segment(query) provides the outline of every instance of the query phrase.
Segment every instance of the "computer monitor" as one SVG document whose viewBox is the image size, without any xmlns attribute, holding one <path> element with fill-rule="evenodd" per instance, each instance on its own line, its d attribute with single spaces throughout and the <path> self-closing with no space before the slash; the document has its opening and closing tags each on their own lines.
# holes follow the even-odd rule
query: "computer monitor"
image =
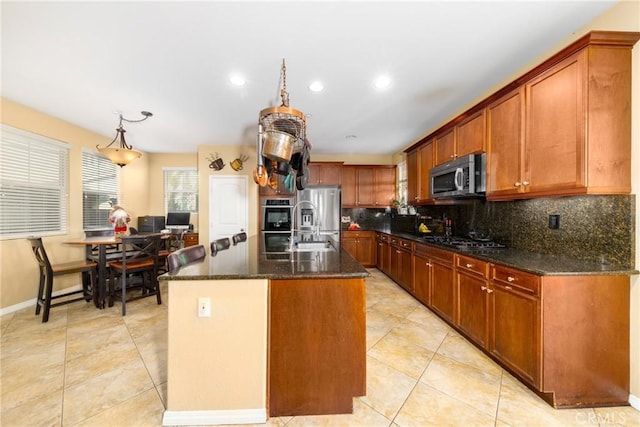
<svg viewBox="0 0 640 427">
<path fill-rule="evenodd" d="M 169 229 L 174 228 L 185 229 L 189 229 L 190 216 L 190 212 L 170 212 L 167 214 L 166 227 Z"/>
</svg>

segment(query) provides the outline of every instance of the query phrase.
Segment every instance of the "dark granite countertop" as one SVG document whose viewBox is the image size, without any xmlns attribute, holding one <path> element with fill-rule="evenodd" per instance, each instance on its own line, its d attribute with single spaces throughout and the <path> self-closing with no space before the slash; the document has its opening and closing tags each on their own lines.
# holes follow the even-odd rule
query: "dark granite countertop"
<svg viewBox="0 0 640 427">
<path fill-rule="evenodd" d="M 289 279 L 312 278 L 349 278 L 366 277 L 370 274 L 348 253 L 340 249 L 324 252 L 264 253 L 261 247 L 259 237 L 251 237 L 245 242 L 241 242 L 227 250 L 219 251 L 215 256 L 211 256 L 210 248 L 206 248 L 207 256 L 203 261 L 194 263 L 160 276 L 158 280 L 214 280 L 237 279 Z"/>
<path fill-rule="evenodd" d="M 614 265 L 585 261 L 571 258 L 566 256 L 542 254 L 510 248 L 502 249 L 461 249 L 445 245 L 427 242 L 421 237 L 409 233 L 393 232 L 385 228 L 384 230 L 374 230 L 422 244 L 436 247 L 496 264 L 517 269 L 539 275 L 634 275 L 640 273 L 636 270 Z"/>
</svg>

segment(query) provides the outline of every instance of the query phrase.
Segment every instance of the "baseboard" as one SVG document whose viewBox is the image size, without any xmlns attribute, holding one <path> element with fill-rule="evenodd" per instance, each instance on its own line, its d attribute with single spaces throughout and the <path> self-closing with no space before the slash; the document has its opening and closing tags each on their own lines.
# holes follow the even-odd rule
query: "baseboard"
<svg viewBox="0 0 640 427">
<path fill-rule="evenodd" d="M 228 410 L 212 410 L 190 411 L 171 411 L 167 410 L 164 412 L 162 426 L 190 425 L 213 425 L 236 424 L 261 424 L 266 423 L 266 408 L 260 408 L 258 409 Z"/>
<path fill-rule="evenodd" d="M 640 397 L 632 395 L 630 395 L 629 398 L 629 402 L 632 407 L 639 411 L 640 411 Z"/>
<path fill-rule="evenodd" d="M 1 316 L 15 312 L 19 310 L 33 306 L 35 307 L 36 302 L 36 298 L 34 298 L 8 307 L 0 308 L 0 316 Z M 52 292 L 52 296 L 56 296 L 62 294 L 82 290 L 82 286 L 83 285 L 80 284 L 64 289 Z M 37 294 L 37 285 L 34 289 L 34 293 Z"/>
</svg>

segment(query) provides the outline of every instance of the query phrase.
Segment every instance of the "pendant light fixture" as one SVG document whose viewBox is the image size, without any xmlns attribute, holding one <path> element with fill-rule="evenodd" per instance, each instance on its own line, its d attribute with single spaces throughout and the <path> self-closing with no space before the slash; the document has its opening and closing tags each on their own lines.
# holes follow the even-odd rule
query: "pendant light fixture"
<svg viewBox="0 0 640 427">
<path fill-rule="evenodd" d="M 116 135 L 112 141 L 105 147 L 96 146 L 97 150 L 108 158 L 114 163 L 122 167 L 128 164 L 134 160 L 139 158 L 143 155 L 140 151 L 134 150 L 132 146 L 126 143 L 125 136 L 126 131 L 123 126 L 123 122 L 135 123 L 144 121 L 153 115 L 151 112 L 145 111 L 140 112 L 145 117 L 139 120 L 131 120 L 124 118 L 122 114 L 119 114 L 119 126 L 116 130 Z M 118 145 L 113 147 L 111 146 L 118 140 Z"/>
</svg>

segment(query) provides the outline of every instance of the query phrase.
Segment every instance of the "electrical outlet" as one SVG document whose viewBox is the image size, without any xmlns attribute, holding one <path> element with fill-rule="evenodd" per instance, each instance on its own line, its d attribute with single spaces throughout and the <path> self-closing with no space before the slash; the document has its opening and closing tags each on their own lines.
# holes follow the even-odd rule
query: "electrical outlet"
<svg viewBox="0 0 640 427">
<path fill-rule="evenodd" d="M 211 299 L 207 297 L 202 297 L 198 298 L 198 317 L 211 317 Z"/>
<path fill-rule="evenodd" d="M 556 214 L 551 214 L 553 215 L 549 215 L 548 220 L 548 227 L 551 229 L 559 229 L 559 227 L 560 215 Z"/>
</svg>

